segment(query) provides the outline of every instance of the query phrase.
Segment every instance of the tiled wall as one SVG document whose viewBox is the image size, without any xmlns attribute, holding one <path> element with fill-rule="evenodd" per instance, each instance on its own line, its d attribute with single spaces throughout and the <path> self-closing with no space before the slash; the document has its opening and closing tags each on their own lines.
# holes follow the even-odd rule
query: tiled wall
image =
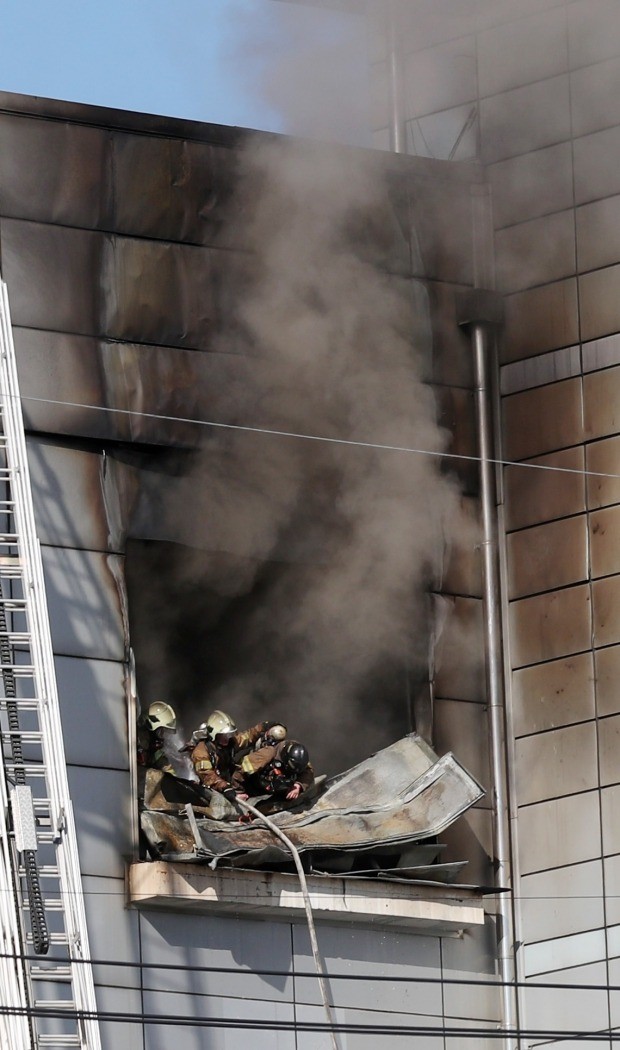
<svg viewBox="0 0 620 1050">
<path fill-rule="evenodd" d="M 584 476 L 584 470 L 620 476 L 620 10 L 616 0 L 519 0 L 493 4 L 482 1 L 455 5 L 409 5 L 413 26 L 406 61 L 407 113 L 410 151 L 448 157 L 455 146 L 457 125 L 475 106 L 475 119 L 453 156 L 480 156 L 493 188 L 497 287 L 506 297 L 506 324 L 501 346 L 502 421 L 505 457 L 532 465 L 505 469 L 509 657 L 512 671 L 514 805 L 517 813 L 521 974 L 527 978 L 591 985 L 589 992 L 524 996 L 522 1024 L 554 1030 L 605 1029 L 620 1024 L 617 995 L 603 989 L 618 978 L 620 863 L 620 483 L 617 477 Z M 377 33 L 375 124 L 377 146 L 387 138 L 387 99 L 379 88 L 385 77 L 385 43 Z"/>
</svg>

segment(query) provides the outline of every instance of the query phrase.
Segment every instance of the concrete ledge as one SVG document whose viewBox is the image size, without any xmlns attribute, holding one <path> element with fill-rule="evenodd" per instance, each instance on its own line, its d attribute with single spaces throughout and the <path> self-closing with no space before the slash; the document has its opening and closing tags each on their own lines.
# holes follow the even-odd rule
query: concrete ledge
<svg viewBox="0 0 620 1050">
<path fill-rule="evenodd" d="M 136 907 L 251 916 L 256 919 L 280 920 L 305 919 L 303 897 L 296 875 L 239 869 L 212 870 L 205 866 L 190 864 L 148 861 L 131 864 L 128 869 L 128 892 L 130 904 Z M 318 919 L 331 922 L 351 922 L 385 926 L 397 925 L 430 933 L 452 933 L 484 923 L 483 900 L 478 890 L 460 887 L 419 885 L 367 879 L 347 879 L 340 876 L 327 877 L 307 876 L 313 911 Z"/>
</svg>

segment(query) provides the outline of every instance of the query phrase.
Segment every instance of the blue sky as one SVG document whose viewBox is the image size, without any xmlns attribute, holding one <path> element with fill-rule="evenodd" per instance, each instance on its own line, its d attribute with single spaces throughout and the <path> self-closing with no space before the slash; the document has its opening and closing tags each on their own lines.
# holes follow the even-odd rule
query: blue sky
<svg viewBox="0 0 620 1050">
<path fill-rule="evenodd" d="M 359 18 L 271 0 L 0 0 L 0 90 L 30 94 L 222 123 L 360 142 L 367 108 L 366 53 Z"/>
</svg>

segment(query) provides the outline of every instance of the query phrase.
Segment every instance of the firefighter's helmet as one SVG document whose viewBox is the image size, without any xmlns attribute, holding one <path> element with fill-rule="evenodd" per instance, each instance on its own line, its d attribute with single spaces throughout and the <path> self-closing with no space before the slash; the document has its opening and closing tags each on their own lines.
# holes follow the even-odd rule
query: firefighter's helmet
<svg viewBox="0 0 620 1050">
<path fill-rule="evenodd" d="M 155 701 L 149 706 L 148 710 L 147 719 L 151 729 L 155 730 L 160 729 L 168 729 L 174 731 L 176 728 L 176 715 L 174 710 L 168 703 L 161 701 Z"/>
<path fill-rule="evenodd" d="M 230 736 L 236 732 L 237 728 L 232 718 L 227 714 L 220 710 L 215 710 L 210 715 L 204 724 L 208 740 L 213 740 L 218 736 Z"/>
<path fill-rule="evenodd" d="M 280 723 L 271 724 L 265 731 L 263 738 L 265 744 L 270 745 L 274 745 L 280 743 L 286 739 L 287 731 L 287 727 Z"/>
<path fill-rule="evenodd" d="M 298 773 L 302 772 L 307 768 L 309 761 L 309 755 L 305 746 L 297 741 L 291 741 L 284 746 L 281 755 L 281 760 L 285 766 L 293 772 Z"/>
</svg>

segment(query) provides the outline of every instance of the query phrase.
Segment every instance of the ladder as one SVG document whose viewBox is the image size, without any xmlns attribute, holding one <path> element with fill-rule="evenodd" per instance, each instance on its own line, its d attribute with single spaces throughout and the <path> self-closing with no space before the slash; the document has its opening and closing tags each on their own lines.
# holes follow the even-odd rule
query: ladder
<svg viewBox="0 0 620 1050">
<path fill-rule="evenodd" d="M 73 812 L 70 798 L 40 549 L 36 532 L 6 284 L 0 280 L 0 735 L 3 765 L 0 776 L 0 1050 L 58 1050 L 68 1047 L 97 1050 L 101 1047 Z"/>
</svg>

